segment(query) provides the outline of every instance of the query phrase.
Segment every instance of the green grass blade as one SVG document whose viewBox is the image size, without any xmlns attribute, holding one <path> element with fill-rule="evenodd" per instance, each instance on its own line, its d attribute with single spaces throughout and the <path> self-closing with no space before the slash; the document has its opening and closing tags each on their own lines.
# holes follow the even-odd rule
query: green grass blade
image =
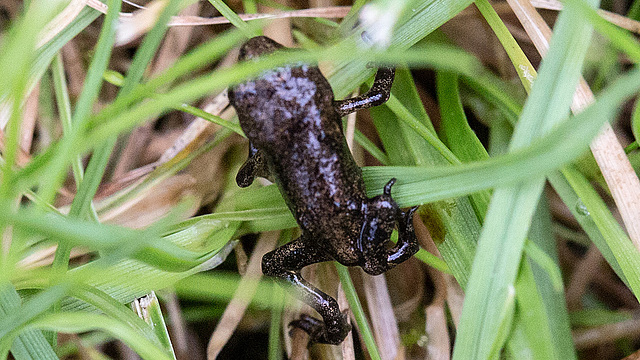
<svg viewBox="0 0 640 360">
<path fill-rule="evenodd" d="M 246 136 L 238 124 L 221 118 L 221 117 L 211 114 L 201 109 L 188 105 L 184 104 L 178 108 L 179 110 L 201 118 L 211 122 L 215 124 L 220 125 L 228 129 L 233 131 L 237 134 L 241 136 L 246 138 Z"/>
<path fill-rule="evenodd" d="M 5 348 L 12 343 L 15 338 L 22 332 L 29 323 L 41 316 L 50 310 L 54 304 L 62 298 L 68 290 L 69 284 L 52 286 L 46 290 L 39 293 L 22 304 L 22 306 L 16 307 L 15 301 L 10 309 L 13 310 L 0 318 L 0 349 Z"/>
<path fill-rule="evenodd" d="M 52 66 L 53 79 L 55 90 L 56 99 L 59 115 L 62 125 L 63 131 L 67 133 L 71 132 L 72 126 L 72 118 L 70 101 L 65 78 L 64 67 L 62 57 L 59 53 L 54 59 Z M 72 166 L 75 184 L 77 188 L 82 181 L 84 174 L 84 170 L 82 166 L 82 160 L 80 156 L 76 156 L 72 161 Z"/>
<path fill-rule="evenodd" d="M 383 165 L 389 165 L 390 161 L 387 155 L 381 150 L 370 140 L 366 136 L 356 129 L 354 134 L 354 138 L 358 143 L 364 149 L 368 152 L 374 157 Z"/>
<path fill-rule="evenodd" d="M 158 340 L 160 344 L 171 357 L 173 360 L 177 360 L 173 348 L 158 299 L 153 291 L 149 294 L 136 300 L 132 305 L 137 313 L 150 327 Z"/>
<path fill-rule="evenodd" d="M 587 19 L 593 26 L 595 30 L 610 40 L 612 45 L 629 56 L 634 63 L 640 62 L 640 46 L 635 37 L 625 30 L 604 19 L 598 12 L 585 1 L 571 0 L 567 2 L 577 11 Z"/>
<path fill-rule="evenodd" d="M 443 149 L 458 162 L 459 162 L 439 140 L 435 142 L 426 142 L 423 137 L 424 133 L 435 134 L 433 126 L 420 100 L 412 78 L 409 72 L 398 68 L 392 92 L 400 104 L 392 105 L 398 110 L 401 106 L 406 118 L 412 117 L 417 125 L 409 125 L 397 118 L 395 114 L 385 107 L 378 107 L 370 110 L 380 137 L 388 154 L 392 164 L 440 166 L 449 165 L 449 160 L 443 156 Z M 420 209 L 420 216 L 428 227 L 447 265 L 460 284 L 464 287 L 467 281 L 480 225 L 468 198 L 449 198 L 444 201 L 428 204 Z M 396 184 L 391 194 L 401 207 L 407 207 L 402 201 L 402 193 L 397 191 Z M 378 190 L 376 185 L 368 181 L 365 168 L 365 179 L 369 195 L 373 195 Z M 400 179 L 403 175 L 399 172 L 392 171 L 387 174 L 387 180 L 393 177 Z M 429 169 L 426 167 L 411 167 L 405 168 L 418 169 Z M 420 133 L 414 131 L 419 127 L 425 130 Z"/>
<path fill-rule="evenodd" d="M 182 247 L 190 247 L 199 246 L 203 243 L 218 244 L 219 248 L 211 257 L 201 259 L 200 265 L 183 271 L 167 271 L 134 259 L 124 259 L 114 263 L 103 259 L 98 260 L 71 270 L 69 274 L 74 278 L 83 279 L 85 283 L 98 289 L 121 303 L 127 303 L 156 289 L 161 289 L 172 285 L 182 279 L 199 272 L 218 266 L 227 256 L 235 244 L 231 239 L 240 223 L 227 224 L 219 221 L 202 222 L 195 225 L 167 236 L 166 240 Z M 67 299 L 63 303 L 62 309 L 66 311 L 87 309 L 96 306 L 80 300 Z"/>
<path fill-rule="evenodd" d="M 403 206 L 410 206 L 472 193 L 481 190 L 525 180 L 530 176 L 547 174 L 575 159 L 589 148 L 586 140 L 595 137 L 604 122 L 613 118 L 623 101 L 633 95 L 640 87 L 640 70 L 635 69 L 622 76 L 600 93 L 596 102 L 581 113 L 555 127 L 547 134 L 528 147 L 514 151 L 506 155 L 478 162 L 454 166 L 428 168 L 424 167 L 371 167 L 363 169 L 367 186 L 371 194 L 380 194 L 389 176 L 397 177 L 399 181 L 394 187 L 394 198 Z"/>
<path fill-rule="evenodd" d="M 571 335 L 571 331 L 559 265 L 556 240 L 553 235 L 551 215 L 546 200 L 542 198 L 535 213 L 529 233 L 529 243 L 534 244 L 546 255 L 553 269 L 546 269 L 534 262 L 531 266 L 537 289 L 542 297 L 545 313 L 552 336 L 550 340 L 554 346 L 555 353 L 559 359 L 576 359 L 576 354 Z M 531 252 L 524 245 L 527 256 Z M 558 278 L 554 279 L 554 274 L 558 274 Z"/>
<path fill-rule="evenodd" d="M 591 186 L 586 178 L 576 170 L 572 168 L 567 168 L 561 171 L 578 196 L 579 201 L 574 201 L 572 209 L 571 203 L 567 203 L 570 209 L 581 224 L 593 222 L 607 245 L 598 241 L 599 237 L 591 237 L 594 242 L 614 269 L 621 272 L 620 276 L 632 290 L 636 298 L 640 298 L 640 253 L 635 248 L 626 234 L 614 218 L 601 198 Z M 609 255 L 613 255 L 614 259 Z"/>
<path fill-rule="evenodd" d="M 458 86 L 458 77 L 454 74 L 446 72 L 437 72 L 436 82 L 441 113 L 441 136 L 443 141 L 462 162 L 467 162 L 485 160 L 489 158 L 488 153 L 469 125 L 461 103 Z M 490 198 L 490 192 L 486 190 L 471 195 L 470 198 L 477 216 L 482 221 L 487 211 Z"/>
<path fill-rule="evenodd" d="M 223 1 L 219 0 L 208 0 L 223 16 L 229 20 L 232 24 L 243 32 L 247 38 L 249 38 L 260 35 L 261 32 L 250 26 L 244 21 L 230 8 Z"/>
<path fill-rule="evenodd" d="M 197 274 L 183 279 L 176 283 L 174 287 L 176 292 L 181 299 L 185 299 L 210 303 L 217 302 L 227 303 L 234 295 L 238 288 L 241 278 L 238 274 L 233 274 L 228 272 L 220 271 L 213 274 Z M 270 296 L 273 284 L 269 281 L 261 280 L 258 284 L 255 295 L 251 297 L 250 307 L 255 306 L 259 308 L 271 308 L 283 305 L 280 300 L 276 300 Z M 281 283 L 277 286 L 282 286 L 286 288 L 286 284 Z"/>
<path fill-rule="evenodd" d="M 126 325 L 115 319 L 102 315 L 91 313 L 83 313 L 71 312 L 69 313 L 58 313 L 46 315 L 37 319 L 28 325 L 31 328 L 37 328 L 69 333 L 75 333 L 99 330 L 107 332 L 125 343 L 144 359 L 155 360 L 172 360 L 173 358 L 159 345 L 153 343 Z"/>
<path fill-rule="evenodd" d="M 633 135 L 635 139 L 636 147 L 640 142 L 640 102 L 636 101 L 636 103 L 633 110 L 631 121 L 631 127 Z"/>
<path fill-rule="evenodd" d="M 38 34 L 42 30 L 43 22 L 51 17 L 51 9 L 43 3 L 37 3 L 27 8 L 24 16 L 16 21 L 3 36 L 3 41 L 0 45 L 0 69 L 6 69 L 0 81 L 0 107 L 3 113 L 0 122 L 0 126 L 3 130 L 3 148 L 2 153 L 3 161 L 0 165 L 0 202 L 7 206 L 4 201 L 15 201 L 15 197 L 20 194 L 13 189 L 13 179 L 15 175 L 14 167 L 20 146 L 20 132 L 22 120 L 22 106 L 30 92 L 28 84 L 31 67 L 35 57 L 35 47 Z"/>
<path fill-rule="evenodd" d="M 97 18 L 102 14 L 100 12 L 86 5 L 71 23 L 60 32 L 52 39 L 37 50 L 37 54 L 31 72 L 30 87 L 33 87 L 45 72 L 54 57 L 61 49 L 67 43 L 83 30 Z"/>
<path fill-rule="evenodd" d="M 412 115 L 410 111 L 400 103 L 396 97 L 392 94 L 385 105 L 396 114 L 399 120 L 400 120 L 414 131 L 430 144 L 434 148 L 451 164 L 458 164 L 461 162 L 438 137 L 432 127 L 430 128 L 422 124 L 416 117 Z M 423 165 L 425 164 L 420 162 L 416 165 Z M 418 156 L 416 160 L 421 159 Z"/>
<path fill-rule="evenodd" d="M 357 295 L 355 288 L 348 272 L 348 268 L 340 264 L 336 263 L 336 268 L 341 282 L 351 309 L 361 332 L 369 356 L 374 360 L 382 360 L 372 331 L 369 325 L 360 301 Z"/>
<path fill-rule="evenodd" d="M 96 51 L 86 76 L 83 89 L 77 102 L 72 120 L 73 127 L 80 127 L 89 116 L 93 105 L 97 98 L 102 84 L 102 76 L 107 66 L 115 38 L 115 31 L 121 6 L 121 2 L 116 0 L 109 0 L 108 5 L 109 9 L 96 47 Z M 39 195 L 46 201 L 50 202 L 63 180 L 67 159 L 61 154 L 50 164 L 47 176 L 43 177 L 48 180 L 40 186 Z M 62 268 L 66 266 L 68 255 L 64 256 L 68 249 L 61 249 L 59 258 L 55 262 L 54 268 Z M 74 144 L 69 144 L 68 148 Z"/>
<path fill-rule="evenodd" d="M 528 256 L 522 263 L 516 283 L 517 308 L 511 337 L 507 345 L 507 349 L 514 358 L 575 359 L 576 355 L 572 341 L 569 321 L 562 289 L 562 280 L 557 262 L 555 239 L 551 235 L 551 220 L 545 202 L 542 198 L 533 219 L 525 249 Z M 534 258 L 538 261 L 528 261 Z"/>
<path fill-rule="evenodd" d="M 556 297 L 551 297 L 555 302 L 542 295 L 544 294 L 552 296 L 556 294 L 543 293 L 545 286 L 554 285 L 551 290 L 556 290 L 559 285 L 561 289 L 562 283 L 558 268 L 544 252 L 535 247 L 532 253 L 537 254 L 536 259 L 545 264 L 550 273 L 557 276 L 556 281 L 551 283 L 544 278 L 535 278 L 531 276 L 531 270 L 528 263 L 523 264 L 517 281 L 515 285 L 518 304 L 514 320 L 514 327 L 508 340 L 507 347 L 515 358 L 521 358 L 524 353 L 528 356 L 533 354 L 533 358 L 551 358 L 554 351 L 558 353 L 571 354 L 572 345 L 565 349 L 558 349 L 557 338 L 572 338 L 563 335 L 570 334 L 568 326 L 563 326 L 562 321 L 566 319 L 566 308 L 563 300 Z M 451 147 L 453 152 L 465 162 L 483 160 L 488 159 L 488 154 L 473 131 L 469 126 L 460 101 L 456 75 L 444 72 L 438 72 L 436 81 L 441 111 L 441 133 L 446 143 Z M 488 207 L 490 196 L 490 191 L 484 191 L 470 196 L 479 219 L 484 219 Z M 545 306 L 557 309 L 560 314 L 564 313 L 564 317 L 547 317 Z M 546 345 L 555 341 L 556 348 Z M 526 243 L 534 246 L 531 242 Z M 568 359 L 573 357 L 564 357 Z"/>
<path fill-rule="evenodd" d="M 89 304 L 111 318 L 116 319 L 129 326 L 137 332 L 147 338 L 152 342 L 159 343 L 159 339 L 147 324 L 138 317 L 128 308 L 104 292 L 94 287 L 78 282 L 76 282 L 71 288 L 69 292 L 69 296 Z"/>
<path fill-rule="evenodd" d="M 142 231 L 78 220 L 50 214 L 43 216 L 38 212 L 26 210 L 22 210 L 15 214 L 1 214 L 0 219 L 9 221 L 15 228 L 19 229 L 32 236 L 38 235 L 47 237 L 65 244 L 70 247 L 77 246 L 85 246 L 93 250 L 101 252 L 103 259 L 109 262 L 116 261 L 124 257 L 131 257 L 155 266 L 178 271 L 192 268 L 199 265 L 214 255 L 224 245 L 216 241 L 206 242 L 198 246 L 192 245 L 191 249 L 180 246 L 165 238 L 161 238 L 159 232 L 165 229 L 156 229 L 152 228 Z M 217 225 L 225 226 L 218 221 Z M 159 228 L 160 222 L 154 226 Z"/>
<path fill-rule="evenodd" d="M 484 74 L 476 77 L 462 76 L 463 82 L 489 103 L 500 110 L 511 124 L 515 124 L 522 111 L 522 101 L 513 95 L 516 89 L 511 89 L 506 86 L 514 87 L 513 84 L 506 84 L 496 77 L 490 74 Z"/>
<path fill-rule="evenodd" d="M 80 185 L 72 203 L 69 215 L 84 218 L 90 218 L 94 211 L 92 211 L 92 200 L 103 177 L 114 148 L 117 142 L 117 136 L 113 136 L 93 151 L 90 162 L 87 167 L 87 174 L 86 178 Z M 164 37 L 168 22 L 171 18 L 179 9 L 180 1 L 174 0 L 167 3 L 150 32 L 148 33 L 138 51 L 137 51 L 119 94 L 121 96 L 128 94 L 139 83 L 143 76 L 145 70 L 155 54 L 160 43 Z M 101 72 L 104 74 L 106 68 Z"/>
<path fill-rule="evenodd" d="M 528 228 L 544 184 L 544 177 L 537 176 L 522 184 L 495 189 L 490 205 L 474 262 L 454 350 L 454 359 L 488 359 L 501 340 L 496 336 L 511 325 L 504 322 L 501 315 L 508 304 L 508 290 L 515 281 Z M 581 16 L 567 6 L 558 19 L 548 55 L 542 63 L 540 72 L 515 130 L 510 146 L 511 151 L 526 146 L 567 116 L 590 38 L 590 28 Z"/>
<path fill-rule="evenodd" d="M 529 263 L 525 261 L 522 265 L 515 283 L 517 306 L 509 340 L 506 347 L 514 358 L 549 359 L 561 359 L 554 354 L 555 347 L 550 345 L 554 336 L 551 332 L 550 321 L 543 306 L 543 299 L 541 295 L 537 290 L 535 280 Z"/>
<path fill-rule="evenodd" d="M 178 0 L 171 0 L 163 10 L 154 26 L 145 38 L 139 50 L 137 51 L 119 94 L 119 96 L 125 96 L 130 93 L 133 89 L 141 80 L 145 70 L 155 54 L 164 36 L 168 22 L 171 18 L 178 10 L 180 3 Z M 89 218 L 92 200 L 102 179 L 113 150 L 117 141 L 117 136 L 114 136 L 105 143 L 95 149 L 87 168 L 86 177 L 81 184 L 71 205 L 69 215 L 84 218 Z M 101 80 L 106 69 L 106 63 L 100 77 Z"/>
<path fill-rule="evenodd" d="M 283 289 L 274 280 L 272 283 L 272 294 L 274 305 L 274 307 L 271 311 L 271 319 L 269 331 L 268 360 L 282 360 L 282 349 L 280 343 L 282 315 L 284 309 L 285 299 L 285 295 Z"/>
<path fill-rule="evenodd" d="M 496 12 L 487 0 L 476 0 L 475 4 L 498 38 L 510 59 L 521 81 L 527 92 L 531 92 L 531 87 L 533 83 L 535 74 L 535 69 L 528 59 L 522 51 L 516 41 L 511 34 Z"/>
<path fill-rule="evenodd" d="M 391 48 L 395 50 L 405 50 L 412 46 L 443 24 L 452 18 L 473 2 L 469 0 L 426 0 L 414 2 L 411 15 L 401 20 L 401 23 L 396 25 L 391 42 Z M 352 57 L 349 62 L 342 63 L 334 70 L 329 79 L 337 99 L 344 97 L 353 90 L 355 84 L 361 84 L 373 73 L 373 69 L 366 69 L 366 60 L 352 61 L 357 57 Z M 358 39 L 361 29 L 352 29 Z M 450 60 L 454 58 L 446 58 Z"/>
<path fill-rule="evenodd" d="M 40 330 L 28 330 L 23 332 L 16 338 L 11 346 L 11 352 L 16 360 L 57 360 L 58 358 L 50 345 L 45 338 Z M 4 317 L 19 308 L 22 302 L 20 297 L 14 288 L 10 285 L 0 286 L 0 318 Z"/>
</svg>

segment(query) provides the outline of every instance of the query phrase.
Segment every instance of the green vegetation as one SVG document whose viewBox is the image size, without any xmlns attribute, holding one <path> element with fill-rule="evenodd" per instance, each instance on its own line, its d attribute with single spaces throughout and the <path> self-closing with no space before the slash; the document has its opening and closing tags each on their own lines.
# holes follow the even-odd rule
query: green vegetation
<svg viewBox="0 0 640 360">
<path fill-rule="evenodd" d="M 421 204 L 419 215 L 439 252 L 438 257 L 422 249 L 417 258 L 432 268 L 429 273 L 437 291 L 447 291 L 436 278 L 450 275 L 466 294 L 462 310 L 446 300 L 449 330 L 456 329 L 453 359 L 577 359 L 582 345 L 570 331 L 631 321 L 632 316 L 587 290 L 576 298 L 564 291 L 576 274 L 564 267 L 556 249 L 559 238 L 600 252 L 636 305 L 640 295 L 640 254 L 619 221 L 607 182 L 587 150 L 605 123 L 615 121 L 626 102 L 640 90 L 640 44 L 632 35 L 599 17 L 594 0 L 567 0 L 555 23 L 548 51 L 536 70 L 488 0 L 412 0 L 395 9 L 393 1 L 372 1 L 382 14 L 387 10 L 399 15 L 388 44 L 365 47 L 361 25 L 353 27 L 365 1 L 357 1 L 341 23 L 317 18 L 300 21 L 294 34 L 308 50 L 290 50 L 257 61 L 217 67 L 246 37 L 261 33 L 269 21 L 244 22 L 225 2 L 209 0 L 234 26 L 180 52 L 171 66 L 157 70 L 149 67 L 161 50 L 173 17 L 190 4 L 184 1 L 168 0 L 151 28 L 147 29 L 131 60 L 115 62 L 125 52 L 114 46 L 119 29 L 120 0 L 108 0 L 106 15 L 86 6 L 57 31 L 44 26 L 69 5 L 66 1 L 30 1 L 0 34 L 0 325 L 0 359 L 57 359 L 78 353 L 79 344 L 90 349 L 118 338 L 144 359 L 174 359 L 183 356 L 167 336 L 173 316 L 163 320 L 157 298 L 149 304 L 150 325 L 132 312 L 128 304 L 155 290 L 163 303 L 186 301 L 183 315 L 192 322 L 218 320 L 231 299 L 246 299 L 248 315 L 262 320 L 266 340 L 263 355 L 280 360 L 288 330 L 280 320 L 293 304 L 269 279 L 262 279 L 246 293 L 238 284 L 244 274 L 241 248 L 236 251 L 236 271 L 209 271 L 224 262 L 243 236 L 278 230 L 282 241 L 294 238 L 296 224 L 274 185 L 256 185 L 240 190 L 232 179 L 246 152 L 237 119 L 221 110 L 209 113 L 200 106 L 207 97 L 220 94 L 228 86 L 273 67 L 296 62 L 321 63 L 338 99 L 365 88 L 375 70 L 367 64 L 394 64 L 398 69 L 390 101 L 369 111 L 371 120 L 354 131 L 356 158 L 364 164 L 365 153 L 372 155 L 363 169 L 369 195 L 377 195 L 392 176 L 398 179 L 392 194 L 402 208 Z M 118 164 L 126 159 L 126 141 L 137 139 L 135 129 L 176 113 L 197 116 L 218 125 L 207 136 L 181 129 L 185 142 L 166 142 L 175 146 L 153 162 L 118 173 Z M 499 76 L 470 49 L 459 48 L 456 37 L 438 28 L 470 6 L 476 6 L 493 33 L 508 56 L 509 70 Z M 362 339 L 362 348 L 373 359 L 384 358 L 368 313 L 355 274 L 342 266 L 318 276 L 322 283 L 339 276 Z M 61 48 L 91 27 L 100 31 L 92 51 L 81 58 L 86 69 L 80 92 L 70 96 L 71 73 Z M 400 326 L 406 349 L 419 348 L 416 333 L 424 334 L 424 311 L 418 304 Z M 582 75 L 598 84 L 594 102 L 572 107 L 575 89 Z M 430 69 L 435 75 L 433 94 L 425 94 L 425 80 L 409 69 Z M 629 110 L 631 136 L 640 134 L 639 106 Z M 568 226 L 555 216 L 558 206 L 574 216 L 575 227 Z M 619 356 L 634 350 L 633 343 L 617 342 Z M 75 341 L 58 341 L 58 333 L 82 334 Z M 637 172 L 636 142 L 626 149 Z M 624 220 L 638 216 L 638 209 L 621 209 Z M 629 17 L 638 17 L 640 1 L 632 1 Z M 256 1 L 243 1 L 247 13 L 257 12 Z M 34 106 L 37 110 L 37 126 L 27 121 Z M 478 125 L 488 131 L 487 139 L 476 136 Z M 313 356 L 332 359 L 331 349 Z M 25 134 L 35 141 L 25 149 Z M 56 35 L 40 45 L 43 34 Z M 422 100 L 427 96 L 435 100 L 429 106 Z"/>
</svg>

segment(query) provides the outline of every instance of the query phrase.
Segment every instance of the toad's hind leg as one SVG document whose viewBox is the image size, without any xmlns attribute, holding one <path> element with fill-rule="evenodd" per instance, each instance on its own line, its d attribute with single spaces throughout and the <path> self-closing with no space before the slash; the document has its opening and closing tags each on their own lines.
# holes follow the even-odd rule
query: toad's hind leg
<svg viewBox="0 0 640 360">
<path fill-rule="evenodd" d="M 242 188 L 250 186 L 256 177 L 261 177 L 268 178 L 270 174 L 269 173 L 265 157 L 263 151 L 256 148 L 250 143 L 249 153 L 248 158 L 241 167 L 236 176 L 236 183 Z"/>
<path fill-rule="evenodd" d="M 264 255 L 262 262 L 262 269 L 264 274 L 286 280 L 297 293 L 299 298 L 319 313 L 322 317 L 323 321 L 304 315 L 299 320 L 293 321 L 290 325 L 300 328 L 309 334 L 312 342 L 316 342 L 336 345 L 341 343 L 351 329 L 346 315 L 342 314 L 335 299 L 311 285 L 301 277 L 300 270 L 307 265 L 332 260 L 332 258 L 317 247 L 312 239 L 304 235 L 299 238 Z"/>
</svg>

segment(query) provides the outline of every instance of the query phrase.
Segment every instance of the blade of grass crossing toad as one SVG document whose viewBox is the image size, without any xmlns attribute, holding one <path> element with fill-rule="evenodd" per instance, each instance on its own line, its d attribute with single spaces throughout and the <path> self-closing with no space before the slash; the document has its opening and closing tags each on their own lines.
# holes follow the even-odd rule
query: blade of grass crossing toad
<svg viewBox="0 0 640 360">
<path fill-rule="evenodd" d="M 231 83 L 236 82 L 250 75 L 271 67 L 291 62 L 291 52 L 277 54 L 251 63 L 243 63 L 227 69 L 216 70 L 214 74 L 207 74 L 175 87 L 168 92 L 154 95 L 153 98 L 129 109 L 123 109 L 115 106 L 116 102 L 92 118 L 88 126 L 91 130 L 76 140 L 76 151 L 84 151 L 91 148 L 97 143 L 103 142 L 115 133 L 123 132 L 151 117 L 156 116 L 170 108 L 178 107 L 183 103 L 192 101 L 208 93 L 218 90 Z M 331 48 L 320 52 L 300 52 L 295 55 L 299 61 L 311 61 L 318 58 L 330 57 L 344 58 L 348 56 L 353 57 L 353 53 L 338 53 L 335 49 Z M 461 71 L 477 66 L 477 61 L 469 61 L 470 57 L 462 55 L 464 59 Z M 135 99 L 151 89 L 151 80 L 145 85 L 140 87 L 140 92 L 135 92 Z M 414 52 L 413 57 L 419 62 L 423 60 L 423 56 L 417 57 L 418 53 Z M 437 59 L 440 63 L 446 64 L 452 63 Z M 461 55 L 459 50 L 454 53 Z M 429 62 L 436 57 L 432 56 Z"/>
<path fill-rule="evenodd" d="M 30 330 L 24 331 L 14 340 L 10 350 L 16 360 L 57 360 L 58 358 L 50 345 L 40 330 Z M 4 286 L 0 286 L 0 317 L 4 317 L 9 313 L 20 307 L 22 301 L 20 297 L 13 286 L 9 284 L 5 284 Z M 0 353 L 0 358 L 2 358 L 3 353 Z"/>
<path fill-rule="evenodd" d="M 508 289 L 513 286 L 520 262 L 525 236 L 544 184 L 544 177 L 534 177 L 528 181 L 517 185 L 499 188 L 494 191 L 474 262 L 454 350 L 454 359 L 489 359 L 493 349 L 500 345 L 496 335 L 511 324 L 502 323 L 501 314 L 507 305 Z M 590 38 L 591 28 L 578 13 L 567 6 L 558 19 L 548 55 L 542 63 L 540 72 L 515 130 L 510 147 L 511 151 L 527 145 L 566 117 L 580 73 L 582 63 Z"/>
<path fill-rule="evenodd" d="M 180 85 L 168 92 L 155 95 L 151 101 L 146 101 L 132 108 L 127 106 L 152 94 L 157 89 L 168 82 L 172 82 L 186 70 L 201 67 L 203 61 L 196 61 L 204 56 L 208 59 L 214 58 L 224 53 L 221 49 L 227 49 L 238 40 L 239 32 L 232 32 L 227 36 L 220 36 L 202 49 L 194 51 L 194 56 L 187 55 L 184 62 L 180 61 L 173 67 L 163 74 L 138 87 L 124 101 L 116 101 L 90 119 L 85 133 L 78 131 L 64 138 L 60 144 L 45 151 L 27 166 L 21 173 L 20 186 L 32 186 L 33 184 L 25 180 L 44 167 L 59 169 L 65 157 L 87 151 L 117 133 L 127 130 L 140 123 L 169 109 L 194 100 L 203 95 L 222 88 L 231 83 L 262 70 L 291 61 L 290 54 L 278 54 L 250 64 L 242 64 L 234 68 L 216 71 L 214 78 L 209 74 Z M 451 56 L 457 59 L 464 58 L 462 62 L 457 62 L 456 69 L 468 73 L 465 69 L 475 68 L 478 61 L 470 61 L 470 57 L 459 51 L 454 51 L 459 56 Z M 311 61 L 320 54 L 312 53 L 300 53 L 300 60 Z M 445 66 L 452 63 L 431 57 L 429 63 L 435 62 Z M 338 56 L 338 59 L 346 59 L 346 54 L 341 55 L 333 53 L 329 49 L 322 53 Z M 421 64 L 425 55 L 416 56 L 414 52 L 413 59 Z M 214 47 L 213 44 L 221 46 Z"/>
<path fill-rule="evenodd" d="M 545 175 L 575 159 L 589 148 L 587 139 L 591 139 L 596 136 L 604 122 L 612 118 L 625 99 L 633 95 L 640 87 L 640 69 L 635 69 L 621 76 L 602 92 L 595 103 L 573 118 L 573 122 L 563 122 L 528 147 L 511 152 L 505 155 L 484 161 L 458 165 L 454 167 L 448 166 L 422 167 L 369 167 L 363 169 L 366 184 L 371 194 L 379 194 L 390 177 L 396 177 L 399 181 L 394 187 L 394 197 L 401 206 L 410 206 L 455 197 L 498 186 L 511 184 L 527 179 L 533 175 Z M 576 123 L 582 124 L 576 127 Z"/>
</svg>

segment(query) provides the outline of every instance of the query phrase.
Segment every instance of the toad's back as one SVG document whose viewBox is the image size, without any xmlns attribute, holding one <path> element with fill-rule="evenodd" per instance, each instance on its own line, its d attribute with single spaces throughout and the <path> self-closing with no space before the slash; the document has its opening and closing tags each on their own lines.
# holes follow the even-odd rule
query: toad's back
<svg viewBox="0 0 640 360">
<path fill-rule="evenodd" d="M 366 200 L 361 172 L 351 156 L 340 126 L 340 117 L 333 107 L 333 93 L 328 82 L 316 67 L 302 65 L 295 67 L 283 67 L 264 73 L 257 79 L 237 85 L 230 92 L 230 101 L 237 110 L 242 128 L 253 145 L 264 152 L 269 169 L 301 228 L 323 238 L 334 238 L 336 231 L 343 232 L 341 238 L 355 236 L 349 232 L 359 231 L 358 224 L 353 224 L 354 216 L 360 212 L 361 204 Z"/>
</svg>

